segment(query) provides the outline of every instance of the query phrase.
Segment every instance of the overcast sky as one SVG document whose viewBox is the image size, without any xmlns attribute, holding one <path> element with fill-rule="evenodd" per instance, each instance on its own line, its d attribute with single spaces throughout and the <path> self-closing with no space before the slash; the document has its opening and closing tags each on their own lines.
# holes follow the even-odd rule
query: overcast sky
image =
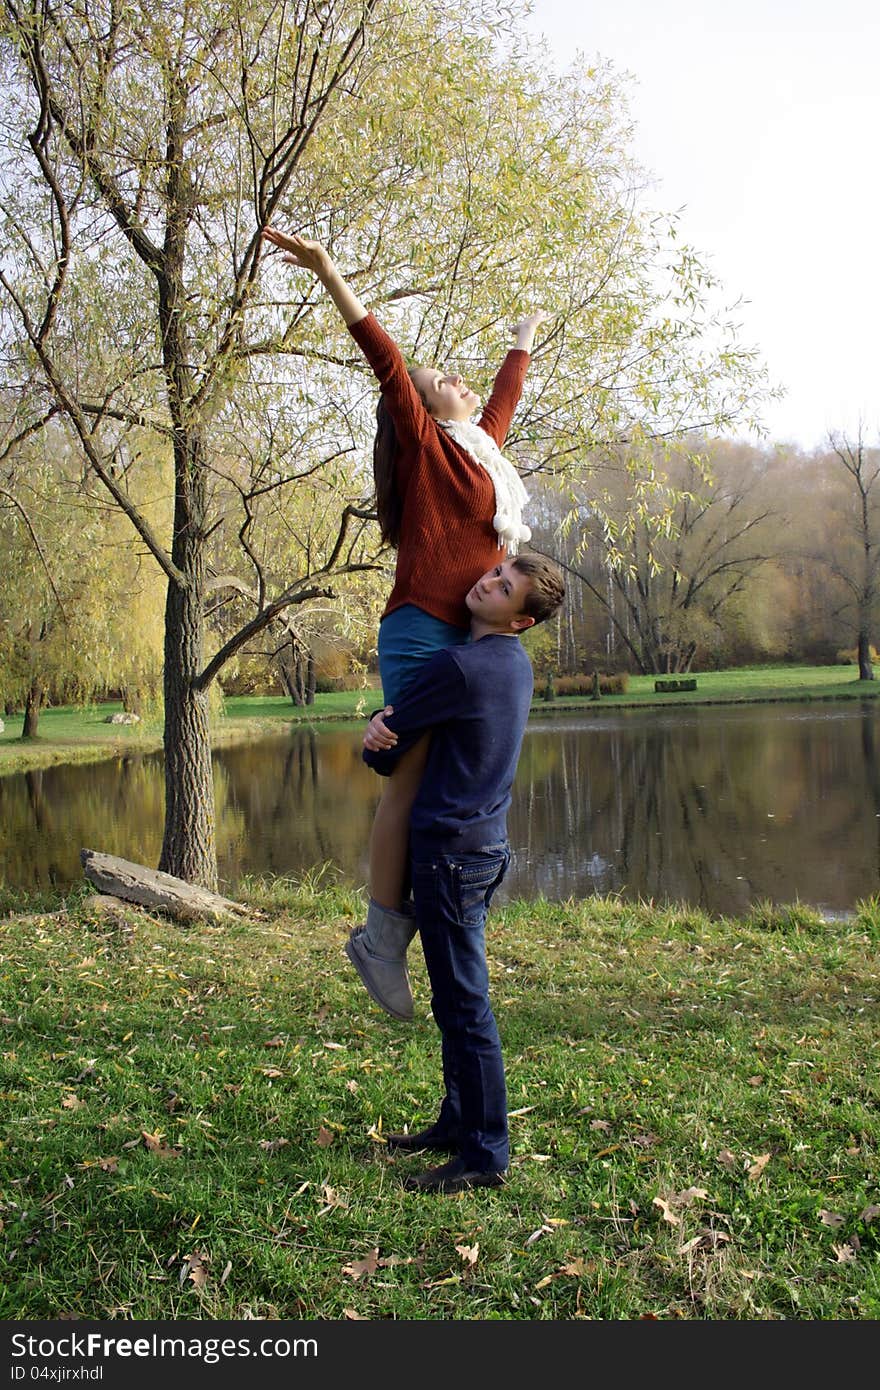
<svg viewBox="0 0 880 1390">
<path fill-rule="evenodd" d="M 565 66 L 579 50 L 589 61 L 600 55 L 631 76 L 630 107 L 637 126 L 633 153 L 657 178 L 651 201 L 665 211 L 681 211 L 681 235 L 699 250 L 722 281 L 729 301 L 741 295 L 749 302 L 740 311 L 743 341 L 758 347 L 774 381 L 787 388 L 787 396 L 764 413 L 771 437 L 810 447 L 824 442 L 829 428 L 854 433 L 862 421 L 868 443 L 880 437 L 880 197 L 878 93 L 880 89 L 880 2 L 871 0 L 737 0 L 736 4 L 705 0 L 534 0 L 532 27 L 547 37 L 555 59 Z"/>
</svg>

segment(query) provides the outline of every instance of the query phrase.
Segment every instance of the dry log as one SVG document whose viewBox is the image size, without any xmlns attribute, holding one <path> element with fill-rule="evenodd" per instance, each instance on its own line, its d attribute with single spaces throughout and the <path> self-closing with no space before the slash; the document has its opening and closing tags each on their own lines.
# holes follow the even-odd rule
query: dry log
<svg viewBox="0 0 880 1390">
<path fill-rule="evenodd" d="M 217 920 L 230 916 L 257 916 L 249 908 L 168 874 L 110 855 L 83 848 L 80 856 L 86 878 L 105 894 L 166 913 L 180 920 L 187 921 L 208 917 Z"/>
</svg>

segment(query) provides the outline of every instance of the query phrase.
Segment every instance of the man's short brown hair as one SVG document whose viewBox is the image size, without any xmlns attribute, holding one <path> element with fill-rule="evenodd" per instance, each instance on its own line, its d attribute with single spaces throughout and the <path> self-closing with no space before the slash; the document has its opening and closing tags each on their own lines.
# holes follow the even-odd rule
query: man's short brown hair
<svg viewBox="0 0 880 1390">
<path fill-rule="evenodd" d="M 524 601 L 523 610 L 525 614 L 532 617 L 537 624 L 553 616 L 562 604 L 565 596 L 564 576 L 560 566 L 552 559 L 536 552 L 526 552 L 510 559 L 510 565 L 529 580 L 529 590 Z"/>
</svg>

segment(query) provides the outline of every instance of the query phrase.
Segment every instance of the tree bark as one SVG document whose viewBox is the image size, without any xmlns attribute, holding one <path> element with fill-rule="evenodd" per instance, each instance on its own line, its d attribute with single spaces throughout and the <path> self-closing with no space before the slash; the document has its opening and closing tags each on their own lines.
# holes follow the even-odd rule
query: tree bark
<svg viewBox="0 0 880 1390">
<path fill-rule="evenodd" d="M 858 635 L 858 655 L 859 679 L 865 681 L 874 680 L 875 676 L 871 659 L 869 634 L 862 629 Z"/>
<path fill-rule="evenodd" d="M 187 454 L 186 460 L 176 458 L 176 488 L 173 560 L 184 576 L 184 583 L 169 580 L 165 612 L 164 683 L 165 716 L 164 731 L 166 808 L 164 834 L 159 869 L 176 877 L 212 890 L 217 886 L 215 803 L 208 716 L 208 691 L 197 689 L 195 683 L 202 669 L 204 650 L 205 547 L 204 524 L 207 473 L 202 465 L 197 438 L 175 441 L 175 451 Z"/>
<path fill-rule="evenodd" d="M 153 909 L 160 910 L 182 920 L 205 918 L 221 919 L 236 915 L 249 915 L 248 909 L 215 893 L 195 887 L 175 877 L 117 857 L 82 848 L 80 854 L 85 876 L 103 893 Z"/>
<path fill-rule="evenodd" d="M 26 698 L 24 719 L 22 735 L 23 738 L 37 738 L 39 718 L 44 692 L 42 681 L 34 680 L 29 687 Z"/>
</svg>

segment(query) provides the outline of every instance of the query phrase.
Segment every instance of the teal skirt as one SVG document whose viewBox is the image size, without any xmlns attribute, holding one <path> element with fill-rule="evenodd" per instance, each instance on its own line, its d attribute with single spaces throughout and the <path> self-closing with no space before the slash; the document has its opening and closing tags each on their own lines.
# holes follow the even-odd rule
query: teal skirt
<svg viewBox="0 0 880 1390">
<path fill-rule="evenodd" d="M 470 640 L 469 630 L 460 628 L 437 618 L 412 604 L 408 604 L 396 609 L 382 619 L 379 626 L 378 651 L 380 677 L 382 682 L 384 703 L 395 705 L 407 686 L 425 663 L 434 653 L 442 648 L 462 644 Z"/>
</svg>

